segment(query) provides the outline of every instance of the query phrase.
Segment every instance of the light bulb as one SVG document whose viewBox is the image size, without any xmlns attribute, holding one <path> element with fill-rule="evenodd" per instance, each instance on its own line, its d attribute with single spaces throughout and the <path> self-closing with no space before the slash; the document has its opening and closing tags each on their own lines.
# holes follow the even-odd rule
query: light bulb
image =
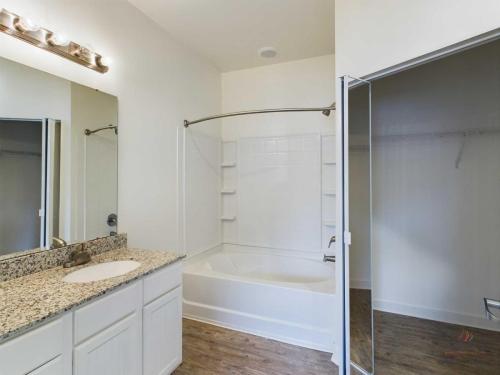
<svg viewBox="0 0 500 375">
<path fill-rule="evenodd" d="M 29 18 L 25 17 L 20 17 L 15 23 L 16 28 L 17 28 L 21 31 L 36 31 L 40 29 L 40 26 L 34 23 L 34 21 Z"/>
<path fill-rule="evenodd" d="M 104 66 L 108 66 L 107 67 L 111 66 L 112 62 L 112 59 L 108 57 L 101 57 L 100 60 L 100 64 Z"/>
<path fill-rule="evenodd" d="M 56 33 L 52 33 L 48 39 L 48 43 L 52 45 L 66 47 L 64 46 L 68 46 L 70 42 L 67 38 L 60 34 Z"/>
</svg>

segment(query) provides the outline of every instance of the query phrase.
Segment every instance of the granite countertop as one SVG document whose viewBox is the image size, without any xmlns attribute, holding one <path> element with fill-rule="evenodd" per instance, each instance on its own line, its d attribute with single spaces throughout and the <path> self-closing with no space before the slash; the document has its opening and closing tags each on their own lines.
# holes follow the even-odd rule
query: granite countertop
<svg viewBox="0 0 500 375">
<path fill-rule="evenodd" d="M 176 262 L 184 257 L 172 252 L 120 248 L 103 253 L 93 257 L 91 262 L 85 265 L 69 268 L 57 267 L 40 272 L 13 279 L 0 283 L 0 343 L 27 330 L 48 319 L 63 313 L 83 304 L 116 288 L 139 278 L 167 265 Z M 71 272 L 90 265 L 114 260 L 134 260 L 141 263 L 140 267 L 126 274 L 100 281 L 85 283 L 69 283 L 62 281 L 63 277 Z"/>
</svg>

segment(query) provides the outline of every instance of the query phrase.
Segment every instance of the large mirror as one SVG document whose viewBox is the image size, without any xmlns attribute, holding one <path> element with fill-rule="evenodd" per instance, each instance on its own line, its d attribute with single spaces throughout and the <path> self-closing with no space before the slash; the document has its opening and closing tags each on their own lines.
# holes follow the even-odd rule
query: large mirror
<svg viewBox="0 0 500 375">
<path fill-rule="evenodd" d="M 118 104 L 116 97 L 98 91 L 5 59 L 0 58 L 0 257 L 20 255 L 23 250 L 43 249 L 115 234 L 117 230 L 117 172 Z"/>
</svg>

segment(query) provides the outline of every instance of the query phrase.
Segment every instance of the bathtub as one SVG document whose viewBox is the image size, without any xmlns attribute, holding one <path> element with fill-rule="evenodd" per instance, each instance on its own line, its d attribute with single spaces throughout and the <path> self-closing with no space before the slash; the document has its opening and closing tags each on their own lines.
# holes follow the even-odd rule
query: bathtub
<svg viewBox="0 0 500 375">
<path fill-rule="evenodd" d="M 184 317 L 304 347 L 333 353 L 335 349 L 334 335 L 335 319 L 335 291 L 334 266 L 318 260 L 276 255 L 270 255 L 265 250 L 233 245 L 220 248 L 187 260 L 183 271 Z"/>
</svg>

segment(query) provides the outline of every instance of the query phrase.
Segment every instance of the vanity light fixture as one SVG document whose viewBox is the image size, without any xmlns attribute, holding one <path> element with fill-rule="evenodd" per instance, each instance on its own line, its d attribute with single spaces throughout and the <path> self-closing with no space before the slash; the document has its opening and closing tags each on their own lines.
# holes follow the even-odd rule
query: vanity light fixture
<svg viewBox="0 0 500 375">
<path fill-rule="evenodd" d="M 90 49 L 77 43 L 68 40 L 62 36 L 54 32 L 41 27 L 35 24 L 27 18 L 23 18 L 0 7 L 0 31 L 20 39 L 33 45 L 56 54 L 100 73 L 106 73 L 109 69 L 104 58 Z"/>
</svg>

